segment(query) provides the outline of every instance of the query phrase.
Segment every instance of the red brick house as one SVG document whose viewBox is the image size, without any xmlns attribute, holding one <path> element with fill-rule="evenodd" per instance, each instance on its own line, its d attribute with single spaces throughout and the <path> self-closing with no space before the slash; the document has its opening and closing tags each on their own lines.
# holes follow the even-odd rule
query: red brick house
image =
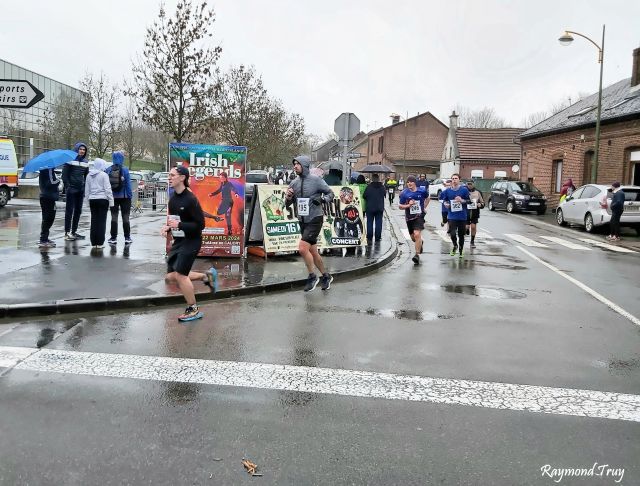
<svg viewBox="0 0 640 486">
<path fill-rule="evenodd" d="M 594 153 L 597 97 L 596 93 L 585 98 L 529 129 L 521 135 L 522 155 L 522 166 L 521 179 L 531 181 L 546 194 L 552 207 L 558 204 L 562 182 L 571 177 L 576 187 L 591 181 L 592 160 Z M 602 90 L 601 127 L 597 181 L 601 184 L 608 184 L 617 180 L 623 183 L 640 185 L 640 48 L 633 51 L 633 75 Z"/>
<path fill-rule="evenodd" d="M 358 141 L 358 146 L 351 151 L 361 153 L 366 156 L 358 159 L 352 170 L 357 170 L 367 164 L 382 163 L 394 169 L 397 178 L 405 178 L 409 175 L 414 175 L 423 173 L 432 178 L 437 176 L 440 166 L 440 157 L 447 137 L 448 129 L 445 125 L 429 112 L 425 112 L 401 122 L 397 116 L 391 125 L 368 133 L 366 144 L 362 140 Z"/>
<path fill-rule="evenodd" d="M 525 130 L 520 128 L 500 128 L 496 129 L 474 128 L 457 128 L 457 116 L 454 111 L 450 117 L 450 125 L 446 143 L 442 155 L 440 177 L 447 178 L 454 173 L 459 173 L 462 179 L 479 178 L 489 179 L 498 178 L 517 178 L 520 164 L 521 152 L 518 140 L 520 135 Z"/>
</svg>

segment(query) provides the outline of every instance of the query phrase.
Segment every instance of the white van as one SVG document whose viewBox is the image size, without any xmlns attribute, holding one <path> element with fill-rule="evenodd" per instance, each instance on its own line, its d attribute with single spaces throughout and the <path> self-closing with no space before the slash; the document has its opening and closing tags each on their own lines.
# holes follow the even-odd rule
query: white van
<svg viewBox="0 0 640 486">
<path fill-rule="evenodd" d="M 12 140 L 4 138 L 0 138 L 0 207 L 5 206 L 11 198 L 16 196 L 17 192 L 18 178 L 18 165 L 14 145 Z"/>
</svg>

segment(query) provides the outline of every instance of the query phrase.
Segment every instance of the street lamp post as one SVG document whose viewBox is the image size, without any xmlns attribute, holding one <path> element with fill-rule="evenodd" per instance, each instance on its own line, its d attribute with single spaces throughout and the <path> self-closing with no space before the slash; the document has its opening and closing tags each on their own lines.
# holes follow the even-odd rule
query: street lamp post
<svg viewBox="0 0 640 486">
<path fill-rule="evenodd" d="M 588 37 L 577 32 L 567 31 L 558 39 L 561 45 L 569 45 L 573 40 L 572 34 L 582 37 L 592 43 L 598 50 L 599 55 L 598 60 L 600 67 L 598 98 L 596 121 L 595 143 L 594 154 L 592 162 L 591 178 L 590 182 L 595 184 L 597 181 L 597 175 L 599 159 L 600 131 L 602 97 L 603 62 L 605 35 L 605 25 L 603 25 L 601 46 Z"/>
</svg>

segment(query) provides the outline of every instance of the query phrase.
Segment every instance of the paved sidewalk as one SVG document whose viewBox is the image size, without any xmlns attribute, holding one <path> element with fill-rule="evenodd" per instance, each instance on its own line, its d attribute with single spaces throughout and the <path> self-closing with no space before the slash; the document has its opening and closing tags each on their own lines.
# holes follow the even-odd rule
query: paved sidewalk
<svg viewBox="0 0 640 486">
<path fill-rule="evenodd" d="M 58 211 L 51 234 L 58 247 L 51 249 L 37 248 L 41 219 L 39 205 L 12 199 L 12 204 L 0 210 L 0 275 L 3 291 L 0 297 L 0 317 L 65 312 L 160 305 L 183 301 L 177 286 L 165 283 L 164 239 L 158 234 L 165 217 L 162 213 L 147 211 L 140 214 L 132 214 L 132 245 L 125 246 L 122 234 L 116 247 L 105 246 L 103 250 L 92 250 L 88 239 L 71 242 L 63 241 L 63 211 Z M 289 288 L 302 288 L 306 273 L 302 259 L 296 254 L 271 257 L 267 259 L 251 256 L 244 259 L 199 258 L 193 269 L 203 271 L 213 265 L 219 272 L 219 291 L 213 296 L 204 284 L 194 283 L 200 300 Z M 392 260 L 396 253 L 396 242 L 388 228 L 381 243 L 367 249 L 335 250 L 323 257 L 329 271 L 337 276 L 333 285 L 339 285 L 342 278 L 372 271 Z M 89 216 L 86 210 L 82 216 L 78 233 L 88 235 Z"/>
</svg>

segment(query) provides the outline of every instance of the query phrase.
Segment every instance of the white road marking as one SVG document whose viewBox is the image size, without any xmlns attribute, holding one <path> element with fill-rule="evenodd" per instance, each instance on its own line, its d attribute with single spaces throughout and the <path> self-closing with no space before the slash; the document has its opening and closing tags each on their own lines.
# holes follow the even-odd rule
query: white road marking
<svg viewBox="0 0 640 486">
<path fill-rule="evenodd" d="M 492 232 L 485 228 L 479 228 L 478 230 L 481 232 L 485 232 L 489 234 L 492 234 Z"/>
<path fill-rule="evenodd" d="M 548 248 L 548 246 L 544 244 L 537 242 L 526 237 L 518 234 L 504 234 L 511 239 L 530 247 Z"/>
<path fill-rule="evenodd" d="M 540 238 L 556 243 L 571 249 L 586 251 L 591 251 L 592 249 L 579 244 L 568 241 L 558 237 L 548 236 L 542 236 L 541 234 Z"/>
<path fill-rule="evenodd" d="M 29 355 L 17 364 L 14 369 L 39 372 L 48 372 L 107 377 L 193 383 L 274 390 L 282 390 L 335 395 L 473 406 L 486 408 L 633 421 L 640 422 L 640 395 L 635 395 L 587 390 L 440 378 L 351 370 L 257 363 L 99 353 L 46 349 L 26 349 L 22 352 Z"/>
<path fill-rule="evenodd" d="M 407 240 L 411 240 L 411 236 L 408 230 L 409 229 L 403 228 L 402 227 L 402 231 L 401 229 L 403 235 Z"/>
<path fill-rule="evenodd" d="M 14 366 L 22 360 L 26 358 L 39 350 L 36 348 L 14 347 L 4 346 L 0 346 L 0 367 L 10 368 Z"/>
<path fill-rule="evenodd" d="M 636 317 L 605 297 L 578 280 L 568 275 L 552 265 L 542 260 L 527 250 L 519 246 L 516 247 L 536 261 L 540 263 L 577 286 L 598 300 L 606 305 L 611 309 L 629 320 L 640 327 L 640 319 Z"/>
<path fill-rule="evenodd" d="M 626 248 L 613 245 L 598 241 L 593 239 L 585 238 L 577 238 L 581 241 L 597 246 L 608 249 L 614 251 L 624 253 L 637 253 L 634 251 Z"/>
<path fill-rule="evenodd" d="M 444 241 L 450 243 L 451 243 L 451 238 L 450 240 L 449 234 L 442 229 L 439 229 L 435 231 L 438 236 Z"/>
</svg>

